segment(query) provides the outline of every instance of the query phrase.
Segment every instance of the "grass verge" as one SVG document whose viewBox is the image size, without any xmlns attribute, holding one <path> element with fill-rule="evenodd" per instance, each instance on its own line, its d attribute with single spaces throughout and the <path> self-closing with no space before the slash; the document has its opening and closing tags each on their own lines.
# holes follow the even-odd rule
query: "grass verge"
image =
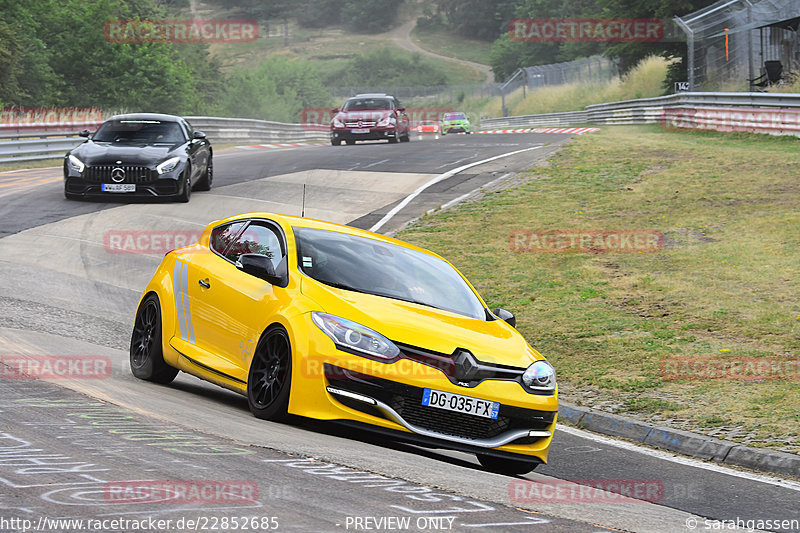
<svg viewBox="0 0 800 533">
<path fill-rule="evenodd" d="M 696 132 L 666 132 L 654 126 L 604 128 L 602 132 L 578 137 L 545 165 L 528 170 L 525 184 L 421 219 L 398 237 L 447 256 L 476 286 L 490 306 L 503 306 L 518 315 L 518 328 L 558 369 L 562 399 L 758 446 L 800 452 L 800 389 L 797 385 L 800 344 L 800 282 L 796 273 L 800 270 L 800 185 L 797 180 L 800 155 L 795 138 Z M 510 250 L 511 231 L 545 229 L 652 229 L 664 234 L 664 248 L 655 253 L 521 253 Z M 711 357 L 724 361 L 780 359 L 794 363 L 794 379 L 672 379 L 662 371 L 668 358 L 683 361 Z"/>
<path fill-rule="evenodd" d="M 588 105 L 633 99 L 661 96 L 665 90 L 663 86 L 669 62 L 662 57 L 652 56 L 644 59 L 625 76 L 608 81 L 591 84 L 585 83 L 572 83 L 556 86 L 548 86 L 528 91 L 525 100 L 519 94 L 512 95 L 510 104 L 507 96 L 507 103 L 512 115 L 521 115 L 582 110 Z"/>
</svg>

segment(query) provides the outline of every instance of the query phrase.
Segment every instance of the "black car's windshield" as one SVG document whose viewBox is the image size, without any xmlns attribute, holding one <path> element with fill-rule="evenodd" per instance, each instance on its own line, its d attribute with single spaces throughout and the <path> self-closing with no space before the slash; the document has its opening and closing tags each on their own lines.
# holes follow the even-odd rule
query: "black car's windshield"
<svg viewBox="0 0 800 533">
<path fill-rule="evenodd" d="M 298 265 L 301 271 L 320 282 L 335 287 L 412 302 L 449 311 L 484 321 L 487 317 L 485 309 L 475 293 L 453 267 L 443 260 L 418 251 L 364 237 L 354 236 L 331 231 L 296 227 L 294 231 L 298 248 Z"/>
<path fill-rule="evenodd" d="M 390 100 L 383 98 L 361 98 L 359 99 L 353 99 L 346 102 L 343 108 L 344 111 L 369 110 L 387 110 L 391 109 L 391 104 Z"/>
<path fill-rule="evenodd" d="M 91 139 L 97 142 L 152 144 L 163 143 L 172 144 L 185 142 L 185 137 L 179 124 L 175 122 L 164 122 L 156 120 L 115 120 L 105 122 Z"/>
</svg>

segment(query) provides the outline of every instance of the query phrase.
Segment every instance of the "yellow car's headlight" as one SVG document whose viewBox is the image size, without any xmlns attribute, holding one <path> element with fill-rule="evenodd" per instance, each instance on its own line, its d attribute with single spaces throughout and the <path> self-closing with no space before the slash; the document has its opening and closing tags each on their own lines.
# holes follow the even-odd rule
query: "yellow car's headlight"
<svg viewBox="0 0 800 533">
<path fill-rule="evenodd" d="M 530 365 L 523 374 L 522 379 L 524 385 L 532 390 L 545 391 L 551 391 L 555 389 L 556 383 L 556 372 L 553 366 L 548 362 L 544 360 L 539 360 Z"/>
<path fill-rule="evenodd" d="M 332 339 L 338 348 L 353 352 L 359 355 L 366 355 L 388 360 L 397 357 L 400 353 L 400 349 L 384 336 L 367 327 L 347 319 L 325 313 L 311 312 L 312 319 L 316 326 Z"/>
</svg>

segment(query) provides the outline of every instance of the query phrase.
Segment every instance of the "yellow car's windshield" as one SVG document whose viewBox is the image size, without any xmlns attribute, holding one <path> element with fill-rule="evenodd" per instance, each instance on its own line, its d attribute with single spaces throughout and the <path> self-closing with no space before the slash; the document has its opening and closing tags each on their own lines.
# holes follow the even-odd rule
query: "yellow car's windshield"
<svg viewBox="0 0 800 533">
<path fill-rule="evenodd" d="M 439 258 L 414 250 L 368 238 L 325 230 L 293 227 L 297 243 L 299 269 L 317 281 L 334 287 L 417 303 L 486 321 L 489 315 L 476 294 L 453 267 Z"/>
</svg>

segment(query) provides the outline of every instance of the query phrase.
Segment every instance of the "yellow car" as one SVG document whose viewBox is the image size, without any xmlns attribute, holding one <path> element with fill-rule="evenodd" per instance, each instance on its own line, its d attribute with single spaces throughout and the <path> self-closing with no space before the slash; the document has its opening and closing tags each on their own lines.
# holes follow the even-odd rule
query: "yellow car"
<svg viewBox="0 0 800 533">
<path fill-rule="evenodd" d="M 265 213 L 247 213 L 209 224 L 196 244 L 168 252 L 144 291 L 137 310 L 130 348 L 130 366 L 135 377 L 164 384 L 171 382 L 181 370 L 246 396 L 254 416 L 278 421 L 290 414 L 345 423 L 425 446 L 474 452 L 487 470 L 515 474 L 527 473 L 546 461 L 558 410 L 556 376 L 553 367 L 516 332 L 512 313 L 498 308 L 491 312 L 472 286 L 450 263 L 433 253 L 395 239 L 346 226 L 297 217 Z"/>
</svg>

